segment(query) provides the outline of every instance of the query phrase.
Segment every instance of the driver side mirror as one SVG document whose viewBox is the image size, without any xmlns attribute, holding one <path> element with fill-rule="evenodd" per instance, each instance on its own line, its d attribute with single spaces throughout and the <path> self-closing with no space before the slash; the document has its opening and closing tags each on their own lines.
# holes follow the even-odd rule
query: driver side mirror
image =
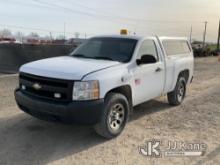
<svg viewBox="0 0 220 165">
<path fill-rule="evenodd" d="M 137 65 L 146 64 L 150 64 L 158 62 L 157 61 L 157 60 L 153 55 L 149 55 L 145 54 L 146 55 L 142 55 L 141 58 L 142 59 L 138 59 L 136 60 L 137 64 Z"/>
</svg>

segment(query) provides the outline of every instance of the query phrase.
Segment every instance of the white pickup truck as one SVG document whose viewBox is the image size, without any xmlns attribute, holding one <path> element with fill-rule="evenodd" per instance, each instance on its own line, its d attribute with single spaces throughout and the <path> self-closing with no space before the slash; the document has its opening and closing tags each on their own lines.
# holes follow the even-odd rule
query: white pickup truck
<svg viewBox="0 0 220 165">
<path fill-rule="evenodd" d="M 72 52 L 69 56 L 65 56 L 40 60 L 23 65 L 20 69 L 19 76 L 19 86 L 15 91 L 15 96 L 18 106 L 27 113 L 38 118 L 46 120 L 52 120 L 85 124 L 92 124 L 98 134 L 107 138 L 113 138 L 120 134 L 124 128 L 132 111 L 134 106 L 163 95 L 167 94 L 168 98 L 168 102 L 172 105 L 178 105 L 182 103 L 186 93 L 186 86 L 192 81 L 193 77 L 194 59 L 192 49 L 186 38 L 154 37 L 144 37 L 121 35 L 112 35 L 108 36 L 99 36 L 91 38 Z"/>
</svg>

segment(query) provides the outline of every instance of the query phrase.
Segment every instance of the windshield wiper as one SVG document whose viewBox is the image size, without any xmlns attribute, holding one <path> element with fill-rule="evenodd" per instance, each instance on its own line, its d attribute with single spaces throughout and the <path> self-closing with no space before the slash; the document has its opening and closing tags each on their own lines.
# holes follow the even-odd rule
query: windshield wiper
<svg viewBox="0 0 220 165">
<path fill-rule="evenodd" d="M 73 57 L 86 58 L 94 59 L 98 59 L 109 60 L 114 61 L 112 58 L 103 56 L 98 56 L 92 57 L 86 56 L 82 54 L 73 54 Z"/>
<path fill-rule="evenodd" d="M 94 59 L 98 59 L 109 60 L 114 61 L 112 58 L 104 56 L 95 56 Z"/>
<path fill-rule="evenodd" d="M 86 56 L 82 54 L 73 54 L 73 58 L 74 57 L 87 58 L 92 58 L 87 56 Z"/>
</svg>

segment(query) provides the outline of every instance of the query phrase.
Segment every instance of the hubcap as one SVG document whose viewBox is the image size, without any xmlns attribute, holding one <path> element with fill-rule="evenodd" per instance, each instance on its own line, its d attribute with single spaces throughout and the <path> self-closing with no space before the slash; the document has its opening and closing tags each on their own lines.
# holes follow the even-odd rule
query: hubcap
<svg viewBox="0 0 220 165">
<path fill-rule="evenodd" d="M 183 83 L 182 82 L 179 86 L 177 94 L 178 101 L 181 102 L 183 100 L 185 93 L 185 87 Z"/>
<path fill-rule="evenodd" d="M 108 119 L 108 123 L 110 127 L 113 131 L 116 131 L 121 128 L 122 125 L 124 121 L 125 117 L 125 110 L 123 105 L 119 103 L 118 103 L 114 105 L 113 105 L 110 111 Z"/>
</svg>

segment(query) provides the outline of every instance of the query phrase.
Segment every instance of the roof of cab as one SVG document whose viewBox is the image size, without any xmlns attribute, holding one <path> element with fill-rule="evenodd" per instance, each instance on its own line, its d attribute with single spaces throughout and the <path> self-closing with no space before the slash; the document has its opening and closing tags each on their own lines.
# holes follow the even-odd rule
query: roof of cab
<svg viewBox="0 0 220 165">
<path fill-rule="evenodd" d="M 145 37 L 130 35 L 97 35 L 99 36 L 95 36 L 91 38 L 103 37 L 106 38 L 104 37 L 109 38 L 119 38 L 132 39 L 139 40 Z"/>
<path fill-rule="evenodd" d="M 153 37 L 157 37 L 157 36 L 146 36 L 130 35 L 100 35 L 92 37 L 93 38 L 101 37 L 112 38 L 112 37 L 115 38 L 120 38 L 131 39 L 140 40 L 150 37 L 148 38 Z M 188 40 L 187 37 L 172 37 L 162 36 L 158 36 L 158 38 L 161 40 Z"/>
</svg>

